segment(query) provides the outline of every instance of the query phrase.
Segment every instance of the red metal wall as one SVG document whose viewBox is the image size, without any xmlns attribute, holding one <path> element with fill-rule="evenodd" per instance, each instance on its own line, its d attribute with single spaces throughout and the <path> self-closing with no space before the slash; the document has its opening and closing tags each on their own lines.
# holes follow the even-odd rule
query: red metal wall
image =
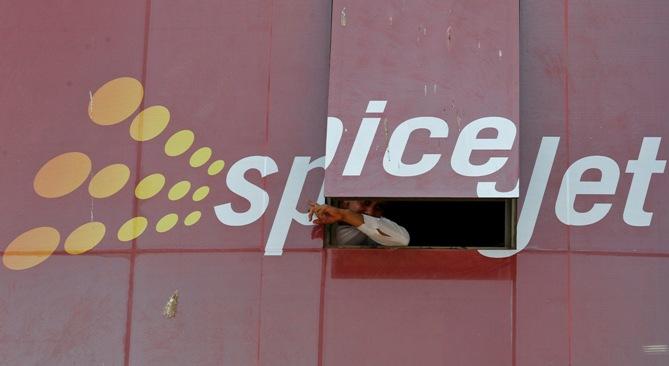
<svg viewBox="0 0 669 366">
<path fill-rule="evenodd" d="M 483 193 L 476 187 L 479 181 L 495 182 L 501 192 L 514 191 L 518 181 L 519 150 L 518 143 L 519 99 L 519 13 L 517 0 L 489 1 L 432 0 L 406 2 L 371 1 L 356 3 L 333 0 L 334 20 L 332 26 L 328 107 L 328 141 L 341 137 L 325 176 L 325 195 L 329 197 L 487 197 L 496 195 Z M 474 132 L 469 132 L 482 125 L 489 126 Z M 332 126 L 341 122 L 341 132 Z M 518 197 L 517 189 L 509 197 Z M 374 103 L 382 107 L 375 111 Z"/>
<path fill-rule="evenodd" d="M 633 179 L 628 162 L 638 159 L 644 137 L 662 137 L 655 161 L 667 159 L 669 76 L 665 66 L 669 60 L 669 5 L 662 0 L 520 1 L 520 219 L 527 247 L 514 256 L 493 260 L 476 252 L 413 250 L 323 250 L 311 227 L 291 220 L 292 205 L 280 206 L 300 184 L 305 162 L 324 156 L 331 15 L 340 13 L 329 2 L 256 0 L 252 1 L 132 1 L 4 2 L 0 4 L 0 163 L 2 167 L 0 237 L 0 363 L 10 365 L 182 365 L 186 364 L 265 365 L 666 365 L 669 355 L 669 297 L 664 279 L 669 275 L 669 210 L 665 204 L 669 182 L 664 167 L 648 181 L 643 210 L 654 213 L 648 225 L 631 226 L 624 217 Z M 587 211 L 596 203 L 611 203 L 609 212 L 598 222 L 580 226 L 564 224 L 555 212 L 564 174 L 573 163 L 587 156 L 610 157 L 621 173 L 613 194 L 586 194 L 576 197 L 575 211 Z M 57 198 L 41 197 L 35 177 L 48 160 L 67 152 L 85 153 L 92 163 L 81 186 Z M 213 208 L 231 202 L 234 212 L 245 212 L 263 199 L 261 194 L 250 202 L 234 193 L 229 184 L 229 171 L 248 156 L 269 156 L 243 176 L 269 193 L 266 210 L 248 225 L 232 226 L 219 222 Z M 108 107 L 96 92 L 109 80 L 132 76 L 143 85 L 143 98 L 126 120 L 113 125 L 95 124 L 88 114 Z M 160 104 L 171 113 L 166 129 L 153 139 L 137 143 L 127 131 L 137 112 Z M 87 189 L 89 177 L 114 162 L 129 167 L 129 181 L 109 198 L 93 198 Z M 103 241 L 84 254 L 70 254 L 64 243 L 74 229 L 93 220 L 106 226 Z M 196 141 L 186 154 L 168 157 L 163 147 L 170 136 L 182 129 L 192 129 Z M 136 182 L 155 172 L 166 176 L 166 187 L 149 199 L 138 199 L 133 192 Z M 203 146 L 214 150 L 209 162 L 224 159 L 224 171 L 210 176 L 207 165 L 194 168 L 189 163 L 190 154 Z M 298 198 L 300 210 L 320 192 L 323 170 L 312 169 Z M 142 216 L 150 223 L 133 240 L 119 241 L 116 231 L 126 220 Z M 181 294 L 175 319 L 163 318 L 162 307 L 175 289 Z M 169 200 L 167 190 L 182 179 L 193 186 L 184 199 Z M 178 224 L 163 234 L 155 224 L 167 213 L 178 214 Z M 264 256 L 270 236 L 284 248 L 282 256 Z M 210 195 L 198 202 L 190 197 L 196 187 L 210 186 Z M 202 218 L 190 227 L 182 223 L 185 215 L 201 210 Z M 604 174 L 591 168 L 583 179 L 597 182 Z M 68 184 L 68 177 L 46 176 L 55 186 Z M 49 235 L 23 236 L 40 227 L 50 227 Z M 539 173 L 551 168 L 544 193 Z M 545 159 L 556 141 L 555 160 Z"/>
</svg>

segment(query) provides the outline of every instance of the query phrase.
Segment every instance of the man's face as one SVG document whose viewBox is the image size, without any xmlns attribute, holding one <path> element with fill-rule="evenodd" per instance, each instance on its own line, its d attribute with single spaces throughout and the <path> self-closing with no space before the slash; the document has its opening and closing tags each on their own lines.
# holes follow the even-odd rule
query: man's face
<svg viewBox="0 0 669 366">
<path fill-rule="evenodd" d="M 382 216 L 383 212 L 381 210 L 379 206 L 379 202 L 375 200 L 353 200 L 351 201 L 345 201 L 345 207 L 357 213 L 364 214 L 371 216 L 378 217 Z"/>
</svg>

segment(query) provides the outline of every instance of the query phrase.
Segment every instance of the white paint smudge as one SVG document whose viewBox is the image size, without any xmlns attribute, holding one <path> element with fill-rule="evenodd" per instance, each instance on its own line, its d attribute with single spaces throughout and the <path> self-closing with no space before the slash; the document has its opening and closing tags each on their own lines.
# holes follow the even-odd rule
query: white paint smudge
<svg viewBox="0 0 669 366">
<path fill-rule="evenodd" d="M 93 98 L 92 91 L 89 90 L 89 114 L 92 114 L 93 106 Z"/>
</svg>

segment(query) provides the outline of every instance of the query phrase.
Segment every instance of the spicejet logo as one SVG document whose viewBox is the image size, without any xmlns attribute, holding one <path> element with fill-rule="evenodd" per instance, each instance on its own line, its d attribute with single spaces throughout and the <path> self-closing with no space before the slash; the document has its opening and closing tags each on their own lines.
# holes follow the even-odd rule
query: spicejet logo
<svg viewBox="0 0 669 366">
<path fill-rule="evenodd" d="M 567 226 L 589 226 L 601 221 L 610 211 L 612 203 L 596 202 L 586 211 L 577 211 L 574 204 L 578 196 L 610 196 L 616 194 L 622 168 L 610 156 L 584 156 L 573 162 L 563 174 L 554 209 L 557 219 Z M 92 160 L 83 152 L 69 151 L 54 157 L 43 165 L 35 175 L 33 183 L 35 194 L 47 199 L 64 197 L 80 188 L 88 181 L 88 193 L 92 198 L 105 199 L 113 196 L 128 184 L 131 171 L 127 165 L 117 163 L 104 167 L 91 176 Z M 326 155 L 315 159 L 309 156 L 295 156 L 265 246 L 265 255 L 281 255 L 291 224 L 312 225 L 297 207 L 307 175 L 313 170 L 327 168 L 337 148 L 343 127 L 340 120 L 329 116 Z M 270 156 L 254 155 L 240 159 L 230 166 L 226 175 L 226 188 L 250 202 L 250 207 L 244 212 L 235 211 L 231 203 L 222 203 L 206 210 L 215 214 L 220 223 L 230 226 L 244 226 L 255 222 L 265 214 L 270 198 L 266 191 L 245 179 L 245 172 L 256 169 L 263 178 L 279 171 L 277 163 Z M 129 242 L 139 237 L 148 229 L 164 234 L 178 225 L 193 226 L 201 219 L 202 211 L 167 212 L 153 224 L 144 216 L 129 217 L 118 229 L 97 221 L 85 222 L 64 238 L 64 250 L 73 256 L 89 251 L 99 244 L 107 234 L 114 235 L 122 242 Z M 541 141 L 518 220 L 517 231 L 517 248 L 513 250 L 480 250 L 481 255 L 491 257 L 508 257 L 525 248 L 530 242 L 551 174 L 560 141 L 560 137 L 544 136 Z M 653 212 L 643 210 L 652 175 L 665 173 L 666 161 L 657 159 L 662 137 L 643 137 L 636 159 L 630 158 L 623 171 L 632 177 L 621 221 L 634 228 L 651 226 Z M 91 94 L 88 112 L 92 122 L 101 126 L 116 125 L 128 119 L 140 107 L 143 96 L 143 86 L 135 78 L 123 77 L 108 82 Z M 3 264 L 9 269 L 20 270 L 34 267 L 46 260 L 60 245 L 62 233 L 55 227 L 42 226 L 30 229 L 17 237 L 4 249 Z M 160 172 L 153 172 L 138 180 L 134 187 L 134 196 L 141 201 L 151 199 L 166 188 L 168 200 L 190 199 L 196 203 L 202 200 L 211 192 L 208 186 L 193 187 L 187 179 L 166 186 L 167 178 Z M 193 168 L 204 169 L 212 176 L 219 174 L 225 166 L 225 161 L 212 159 L 212 147 L 195 146 L 195 133 L 185 129 L 172 134 L 165 143 L 164 152 L 167 157 L 181 156 L 192 150 L 188 164 Z M 163 133 L 170 120 L 170 112 L 165 106 L 149 106 L 135 115 L 129 127 L 130 138 L 140 142 L 150 141 Z M 496 192 L 495 182 L 479 182 L 478 196 L 517 197 L 519 184 L 510 192 Z M 589 170 L 598 170 L 602 177 L 597 181 L 586 180 L 582 177 Z M 469 163 L 467 154 L 453 154 L 462 157 L 462 164 Z M 400 161 L 404 145 L 398 144 L 397 149 Z M 322 188 L 317 201 L 324 200 Z"/>
<path fill-rule="evenodd" d="M 62 198 L 82 187 L 88 181 L 87 189 L 90 196 L 96 199 L 111 198 L 128 184 L 131 173 L 131 168 L 120 162 L 104 167 L 91 176 L 92 161 L 84 152 L 70 151 L 54 157 L 41 166 L 34 178 L 33 185 L 36 194 L 46 199 Z M 193 226 L 200 220 L 202 212 L 198 210 L 189 212 L 167 212 L 149 229 L 149 220 L 143 216 L 129 217 L 119 228 L 109 228 L 104 222 L 94 221 L 83 223 L 64 238 L 64 250 L 71 255 L 82 254 L 96 247 L 106 235 L 113 234 L 122 242 L 129 242 L 139 237 L 148 229 L 162 233 L 170 231 L 177 225 Z M 88 112 L 91 121 L 100 126 L 112 126 L 125 121 L 140 107 L 144 92 L 142 84 L 136 79 L 129 77 L 121 77 L 105 83 L 95 93 L 91 93 Z M 8 269 L 21 270 L 36 266 L 46 260 L 60 245 L 62 234 L 57 228 L 46 226 L 31 228 L 17 237 L 4 250 L 3 263 Z M 154 172 L 141 178 L 134 188 L 135 198 L 142 200 L 152 199 L 164 189 L 168 189 L 167 198 L 172 201 L 188 199 L 198 202 L 204 199 L 210 193 L 210 187 L 205 185 L 194 188 L 189 180 L 180 180 L 167 188 L 165 174 Z M 165 106 L 156 105 L 147 107 L 135 115 L 129 127 L 130 138 L 136 141 L 145 142 L 154 139 L 164 131 L 170 121 L 170 112 Z M 224 160 L 212 160 L 213 149 L 203 145 L 191 153 L 188 163 L 193 168 L 206 168 L 207 174 L 211 176 L 221 173 L 225 165 Z M 195 136 L 193 131 L 184 128 L 168 138 L 164 146 L 164 152 L 167 157 L 177 157 L 194 148 Z"/>
</svg>

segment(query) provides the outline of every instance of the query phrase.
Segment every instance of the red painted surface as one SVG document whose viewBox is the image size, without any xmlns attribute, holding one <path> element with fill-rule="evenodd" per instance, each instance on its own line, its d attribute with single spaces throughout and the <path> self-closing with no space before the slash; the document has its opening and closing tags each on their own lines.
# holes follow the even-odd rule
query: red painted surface
<svg viewBox="0 0 669 366">
<path fill-rule="evenodd" d="M 667 160 L 669 74 L 666 70 L 669 6 L 662 0 L 563 1 L 520 1 L 520 208 L 524 205 L 539 146 L 546 135 L 561 138 L 528 248 L 511 258 L 492 260 L 471 252 L 321 250 L 321 239 L 311 238 L 311 227 L 291 223 L 282 257 L 262 255 L 295 156 L 321 157 L 325 148 L 331 3 L 262 1 L 226 2 L 128 2 L 10 3 L 0 10 L 0 107 L 0 164 L 3 174 L 0 184 L 0 251 L 27 229 L 50 225 L 62 233 L 57 251 L 38 266 L 17 272 L 0 265 L 0 363 L 10 365 L 122 365 L 188 364 L 273 365 L 404 365 L 409 364 L 492 365 L 665 365 L 669 356 L 669 327 L 667 286 L 669 219 L 666 172 L 652 175 L 644 209 L 654 213 L 649 227 L 626 225 L 622 216 L 633 176 L 624 172 L 628 161 L 637 159 L 643 137 L 663 137 L 657 158 Z M 134 198 L 131 184 L 109 199 L 91 199 L 85 186 L 62 198 L 46 199 L 35 195 L 32 181 L 39 167 L 51 158 L 66 151 L 81 151 L 91 156 L 94 171 L 119 161 L 131 167 L 131 183 L 151 172 L 163 172 L 171 184 L 181 179 L 211 186 L 211 194 L 202 202 L 167 200 L 166 190 L 146 202 Z M 119 76 L 133 76 L 145 85 L 144 107 L 159 104 L 170 109 L 171 123 L 157 139 L 139 144 L 128 137 L 129 121 L 106 127 L 91 124 L 87 112 L 90 91 Z M 614 195 L 579 195 L 575 208 L 586 211 L 595 201 L 613 204 L 602 221 L 586 226 L 567 226 L 556 217 L 555 206 L 564 173 L 573 162 L 590 154 L 612 157 L 622 172 Z M 276 161 L 279 171 L 262 179 L 253 171 L 246 178 L 267 190 L 270 204 L 262 217 L 248 226 L 230 227 L 217 221 L 212 206 L 231 202 L 237 211 L 247 210 L 250 203 L 228 190 L 225 174 L 236 161 L 250 155 L 267 155 Z M 211 176 L 188 165 L 188 155 L 170 159 L 161 151 L 168 135 L 185 128 L 195 131 L 196 147 L 211 146 L 215 158 L 227 161 L 222 174 Z M 64 251 L 63 238 L 92 216 L 110 228 L 102 243 L 86 254 L 71 255 Z M 153 225 L 166 212 L 186 213 L 202 209 L 202 220 L 190 228 L 180 224 L 167 233 L 157 233 Z M 151 225 L 133 244 L 116 240 L 116 229 L 135 212 L 146 215 Z M 300 210 L 318 194 L 323 177 L 322 169 L 310 172 L 300 199 Z M 169 320 L 160 316 L 165 302 L 177 288 L 181 294 L 176 318 Z"/>
<path fill-rule="evenodd" d="M 335 0 L 333 6 L 331 59 L 328 116 L 340 119 L 344 127 L 341 142 L 326 175 L 326 196 L 341 197 L 476 197 L 476 183 L 481 180 L 498 182 L 498 191 L 512 191 L 518 179 L 518 144 L 516 139 L 508 152 L 495 149 L 473 151 L 469 160 L 476 165 L 482 165 L 492 157 L 505 157 L 509 160 L 494 173 L 481 177 L 464 176 L 451 167 L 451 160 L 461 131 L 474 120 L 486 117 L 502 117 L 518 125 L 519 119 L 518 71 L 518 1 L 423 1 L 403 2 L 371 1 L 353 4 Z M 398 176 L 384 168 L 384 159 L 389 160 L 386 152 L 392 150 L 393 133 L 403 122 L 416 117 L 440 118 L 448 127 L 447 137 L 432 136 L 426 129 L 418 129 L 409 136 L 401 161 L 406 164 L 417 164 L 425 154 L 442 154 L 433 169 L 415 176 Z M 351 152 L 358 135 L 362 117 L 379 117 L 380 121 L 363 168 L 357 173 L 346 172 L 358 150 Z M 388 101 L 382 113 L 365 113 L 370 99 Z M 490 129 L 479 132 L 478 138 L 494 138 L 499 132 Z"/>
<path fill-rule="evenodd" d="M 408 251 L 388 249 L 384 250 L 339 249 L 330 251 L 332 268 L 330 274 L 333 279 L 442 279 L 482 280 L 509 279 L 511 266 L 514 258 L 494 259 L 483 257 L 475 251 L 431 250 Z"/>
</svg>

